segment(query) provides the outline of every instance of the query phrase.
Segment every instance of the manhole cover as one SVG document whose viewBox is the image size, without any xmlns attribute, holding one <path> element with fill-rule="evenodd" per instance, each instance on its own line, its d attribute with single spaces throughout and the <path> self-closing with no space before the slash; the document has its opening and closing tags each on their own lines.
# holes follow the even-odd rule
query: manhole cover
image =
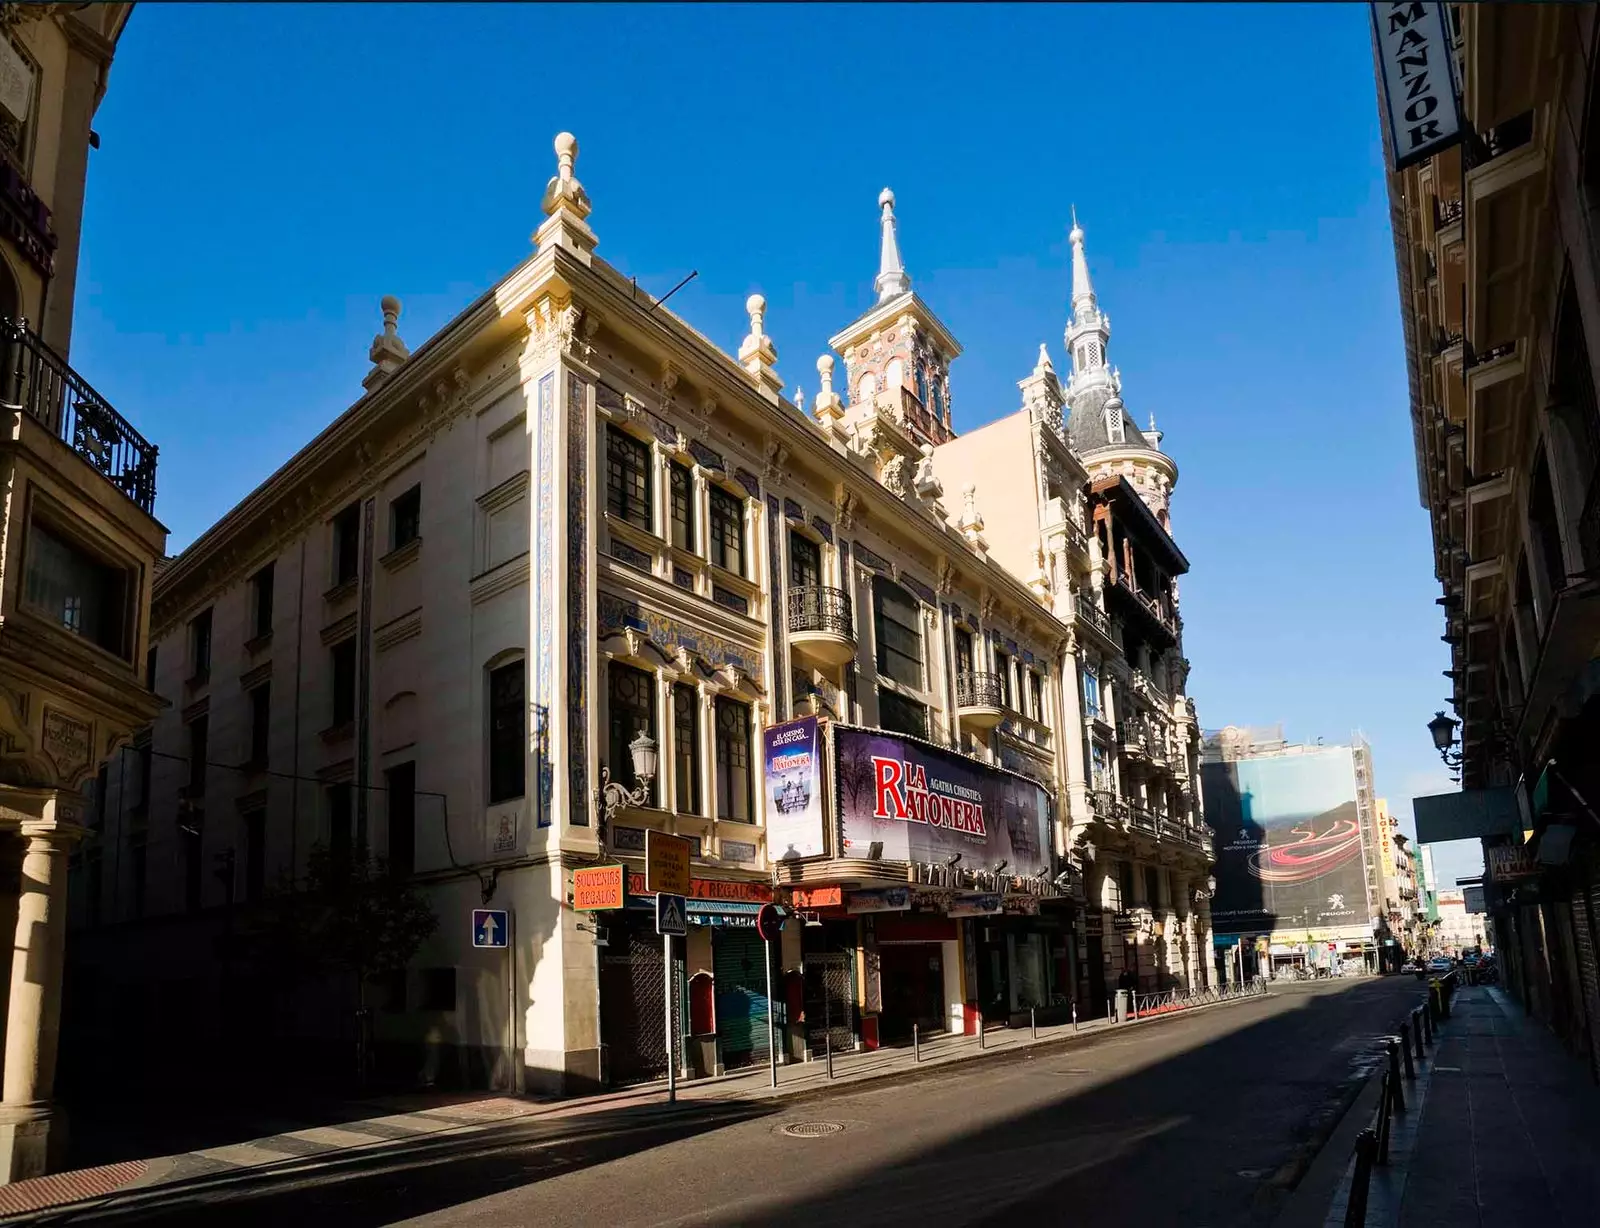
<svg viewBox="0 0 1600 1228">
<path fill-rule="evenodd" d="M 819 1121 L 792 1123 L 783 1127 L 783 1133 L 791 1137 L 802 1138 L 817 1138 L 842 1132 L 845 1128 L 842 1124 L 836 1122 Z"/>
</svg>

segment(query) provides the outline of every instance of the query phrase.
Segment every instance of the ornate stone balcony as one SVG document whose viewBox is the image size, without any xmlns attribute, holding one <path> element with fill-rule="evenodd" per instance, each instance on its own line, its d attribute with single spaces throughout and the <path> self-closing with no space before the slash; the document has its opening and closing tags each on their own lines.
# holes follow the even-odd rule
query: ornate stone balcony
<svg viewBox="0 0 1600 1228">
<path fill-rule="evenodd" d="M 840 666 L 853 658 L 856 648 L 851 597 L 845 590 L 819 585 L 807 585 L 790 588 L 787 593 L 788 627 L 790 640 L 796 651 L 826 667 Z"/>
<path fill-rule="evenodd" d="M 956 693 L 958 713 L 961 721 L 977 730 L 986 731 L 1000 724 L 1004 717 L 1001 680 L 998 674 L 971 670 L 958 673 L 956 679 Z"/>
</svg>

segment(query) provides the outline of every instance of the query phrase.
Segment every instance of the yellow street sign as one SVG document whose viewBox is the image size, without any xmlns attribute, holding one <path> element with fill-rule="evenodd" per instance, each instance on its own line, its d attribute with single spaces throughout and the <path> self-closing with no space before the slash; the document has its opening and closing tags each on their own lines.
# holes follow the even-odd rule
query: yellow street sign
<svg viewBox="0 0 1600 1228">
<path fill-rule="evenodd" d="M 646 829 L 646 859 L 645 888 L 647 892 L 683 896 L 690 895 L 690 865 L 691 845 L 689 840 L 652 829 Z"/>
</svg>

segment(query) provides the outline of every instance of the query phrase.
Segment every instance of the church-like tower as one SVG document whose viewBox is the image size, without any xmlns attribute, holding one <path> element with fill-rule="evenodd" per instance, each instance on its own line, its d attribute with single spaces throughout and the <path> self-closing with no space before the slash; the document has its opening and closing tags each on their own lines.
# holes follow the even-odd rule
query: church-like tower
<svg viewBox="0 0 1600 1228">
<path fill-rule="evenodd" d="M 1084 231 L 1074 214 L 1069 237 L 1072 249 L 1072 283 L 1071 318 L 1064 335 L 1073 370 L 1066 391 L 1069 437 L 1093 480 L 1116 475 L 1125 476 L 1166 530 L 1170 531 L 1170 497 L 1177 480 L 1177 466 L 1161 448 L 1162 435 L 1151 416 L 1148 430 L 1137 428 L 1123 403 L 1120 373 L 1109 363 L 1108 350 L 1111 327 L 1109 316 L 1101 310 L 1091 280 L 1084 245 Z"/>
</svg>

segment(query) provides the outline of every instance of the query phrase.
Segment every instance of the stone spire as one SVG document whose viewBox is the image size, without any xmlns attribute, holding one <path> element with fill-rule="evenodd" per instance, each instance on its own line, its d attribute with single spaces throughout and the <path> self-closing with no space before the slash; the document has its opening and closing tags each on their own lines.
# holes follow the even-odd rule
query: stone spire
<svg viewBox="0 0 1600 1228">
<path fill-rule="evenodd" d="M 409 349 L 397 333 L 397 324 L 402 308 L 400 300 L 392 295 L 386 295 L 380 301 L 383 323 L 383 329 L 374 339 L 369 350 L 369 358 L 373 365 L 363 381 L 363 387 L 372 392 L 402 366 L 409 356 Z"/>
<path fill-rule="evenodd" d="M 880 270 L 873 283 L 880 303 L 910 290 L 912 280 L 903 265 L 898 246 L 896 224 L 893 208 L 895 201 L 894 193 L 888 187 L 880 193 L 879 202 L 881 210 L 881 241 Z"/>
<path fill-rule="evenodd" d="M 752 377 L 759 391 L 776 403 L 783 384 L 775 369 L 777 356 L 775 347 L 764 331 L 764 319 L 767 302 L 761 294 L 753 294 L 747 299 L 746 306 L 750 321 L 750 332 L 742 342 L 738 355 L 740 363 Z"/>
<path fill-rule="evenodd" d="M 1109 318 L 1100 310 L 1090 277 L 1084 246 L 1084 231 L 1078 221 L 1074 207 L 1072 215 L 1073 222 L 1069 235 L 1072 251 L 1072 279 L 1071 320 L 1064 335 L 1072 366 L 1071 386 L 1075 390 L 1083 389 L 1088 384 L 1115 384 L 1115 378 L 1110 369 L 1107 353 L 1111 328 Z"/>
<path fill-rule="evenodd" d="M 1069 233 L 1069 239 L 1072 249 L 1072 307 L 1074 315 L 1079 316 L 1085 309 L 1092 312 L 1098 307 L 1090 276 L 1084 248 L 1084 231 L 1079 223 L 1073 205 L 1072 210 L 1072 227 Z"/>
<path fill-rule="evenodd" d="M 591 254 L 597 244 L 597 238 L 586 222 L 591 210 L 589 198 L 574 172 L 579 149 L 577 140 L 571 133 L 561 132 L 554 140 L 554 150 L 558 159 L 557 175 L 549 180 L 540 206 L 548 219 L 538 227 L 532 238 L 540 255 L 557 246 L 565 248 L 586 264 L 591 263 Z"/>
</svg>

